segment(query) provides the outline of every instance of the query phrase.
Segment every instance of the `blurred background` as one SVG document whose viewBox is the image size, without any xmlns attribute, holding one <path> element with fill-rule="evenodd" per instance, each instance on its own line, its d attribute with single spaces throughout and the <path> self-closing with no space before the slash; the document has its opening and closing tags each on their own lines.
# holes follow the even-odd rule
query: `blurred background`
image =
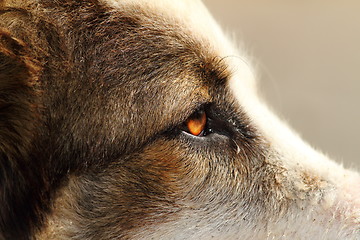
<svg viewBox="0 0 360 240">
<path fill-rule="evenodd" d="M 307 141 L 313 146 L 348 167 L 360 170 L 360 1 L 356 0 L 339 1 L 335 0 L 276 0 L 272 1 L 262 0 L 204 0 L 205 4 L 224 30 L 236 39 L 240 46 L 245 46 L 246 51 L 252 57 L 258 74 L 258 78 L 261 95 L 265 98 L 274 111 L 284 119 Z"/>
</svg>

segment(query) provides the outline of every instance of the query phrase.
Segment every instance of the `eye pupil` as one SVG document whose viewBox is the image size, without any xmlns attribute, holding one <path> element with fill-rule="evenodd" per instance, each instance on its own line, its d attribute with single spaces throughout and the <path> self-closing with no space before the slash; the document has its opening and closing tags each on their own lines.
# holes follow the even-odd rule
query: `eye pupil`
<svg viewBox="0 0 360 240">
<path fill-rule="evenodd" d="M 206 126 L 207 120 L 206 114 L 204 111 L 200 111 L 202 112 L 199 112 L 190 117 L 186 122 L 187 130 L 188 128 L 189 133 L 193 135 L 198 136 L 204 132 Z"/>
</svg>

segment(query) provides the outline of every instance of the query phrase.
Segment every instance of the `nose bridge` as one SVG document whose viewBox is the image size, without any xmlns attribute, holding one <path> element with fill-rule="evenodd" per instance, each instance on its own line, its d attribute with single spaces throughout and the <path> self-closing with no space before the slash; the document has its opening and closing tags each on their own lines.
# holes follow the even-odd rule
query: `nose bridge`
<svg viewBox="0 0 360 240">
<path fill-rule="evenodd" d="M 274 149 L 281 158 L 281 163 L 285 168 L 293 172 L 322 180 L 327 182 L 338 189 L 345 189 L 346 185 L 350 184 L 354 187 L 357 187 L 360 193 L 359 184 L 359 175 L 355 172 L 343 168 L 343 166 L 327 157 L 326 155 L 312 147 L 304 140 L 284 122 L 277 117 L 262 103 L 254 100 L 257 106 L 258 110 L 249 110 L 249 114 L 253 115 L 252 119 L 254 123 L 259 129 L 269 143 L 272 149 Z"/>
<path fill-rule="evenodd" d="M 311 147 L 305 142 L 285 124 L 267 110 L 263 109 L 264 113 L 263 117 L 256 121 L 254 115 L 253 120 L 269 143 L 270 147 L 276 152 L 280 159 L 274 159 L 286 169 L 286 183 L 285 188 L 289 188 L 286 192 L 289 198 L 296 202 L 294 210 L 295 214 L 299 214 L 300 218 L 310 218 L 317 222 L 322 229 L 325 224 L 325 229 L 333 228 L 341 231 L 346 237 L 349 233 L 350 238 L 355 235 L 359 238 L 360 230 L 360 177 L 357 172 L 345 169 L 341 165 L 330 159 L 320 152 Z"/>
<path fill-rule="evenodd" d="M 242 86 L 241 79 L 233 79 L 229 81 L 229 86 L 242 109 L 262 136 L 265 138 L 268 143 L 270 150 L 277 153 L 269 157 L 267 161 L 279 164 L 285 169 L 286 174 L 279 180 L 285 182 L 284 191 L 292 202 L 296 202 L 294 209 L 294 214 L 306 219 L 310 217 L 319 220 L 321 226 L 327 220 L 326 226 L 339 229 L 343 228 L 345 234 L 360 234 L 360 177 L 358 173 L 345 169 L 339 164 L 331 160 L 321 152 L 317 151 L 304 141 L 285 123 L 272 113 L 266 105 L 256 96 L 256 92 L 250 92 Z M 299 220 L 295 219 L 292 221 L 296 222 Z"/>
<path fill-rule="evenodd" d="M 277 117 L 273 112 L 269 110 L 268 106 L 258 97 L 253 83 L 250 88 L 248 83 L 253 81 L 243 81 L 244 74 L 242 75 L 237 75 L 228 81 L 228 85 L 230 90 L 234 96 L 242 110 L 250 120 L 252 125 L 258 130 L 260 135 L 264 137 L 269 144 L 270 148 L 275 150 L 278 155 L 282 156 L 282 161 L 286 168 L 293 169 L 302 169 L 324 177 L 332 175 L 335 178 L 340 177 L 343 167 L 331 160 L 325 155 L 319 151 L 316 150 L 307 143 L 286 123 Z M 247 74 L 246 77 L 250 76 L 252 74 Z"/>
<path fill-rule="evenodd" d="M 285 123 L 280 120 L 265 107 L 261 106 L 264 115 L 263 115 L 258 122 L 255 117 L 253 122 L 256 122 L 263 133 L 266 139 L 268 139 L 272 147 L 281 157 L 281 161 L 285 168 L 302 175 L 307 176 L 313 179 L 320 179 L 329 183 L 340 193 L 341 192 L 345 193 L 348 188 L 348 193 L 352 192 L 358 196 L 360 191 L 360 178 L 358 173 L 350 170 L 344 169 L 342 165 L 332 160 L 326 155 L 312 147 L 307 143 L 294 131 Z M 267 119 L 267 121 L 262 121 L 261 119 Z"/>
</svg>

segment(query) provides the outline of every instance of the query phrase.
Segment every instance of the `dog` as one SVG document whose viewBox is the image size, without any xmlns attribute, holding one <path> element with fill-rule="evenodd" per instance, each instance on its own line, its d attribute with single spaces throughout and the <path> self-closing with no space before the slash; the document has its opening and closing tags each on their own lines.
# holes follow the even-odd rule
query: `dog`
<svg viewBox="0 0 360 240">
<path fill-rule="evenodd" d="M 50 0 L 22 1 L 2 0 L 0 6 L 0 239 L 263 239 L 360 239 L 360 178 L 358 173 L 346 169 L 314 150 L 270 111 L 257 93 L 254 72 L 242 50 L 237 48 L 225 35 L 201 2 L 196 0 Z"/>
</svg>

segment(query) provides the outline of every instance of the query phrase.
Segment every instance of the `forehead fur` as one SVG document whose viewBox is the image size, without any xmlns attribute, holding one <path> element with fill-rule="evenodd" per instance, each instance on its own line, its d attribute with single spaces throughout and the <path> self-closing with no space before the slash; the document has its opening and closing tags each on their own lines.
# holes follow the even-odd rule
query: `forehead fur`
<svg viewBox="0 0 360 240">
<path fill-rule="evenodd" d="M 200 43 L 204 41 L 210 43 L 207 47 L 215 54 L 226 59 L 226 63 L 232 72 L 234 72 L 233 77 L 229 83 L 232 87 L 234 81 L 242 86 L 238 93 L 245 98 L 254 93 L 255 89 L 254 71 L 249 64 L 249 60 L 246 56 L 246 52 L 238 46 L 234 46 L 233 41 L 229 41 L 230 38 L 221 29 L 201 0 L 138 0 L 100 0 L 112 8 L 121 8 L 125 6 L 134 6 L 149 12 L 160 14 L 169 19 L 172 19 L 178 22 L 182 29 L 190 30 L 192 37 L 197 39 Z M 246 92 L 241 91 L 246 88 Z"/>
</svg>

